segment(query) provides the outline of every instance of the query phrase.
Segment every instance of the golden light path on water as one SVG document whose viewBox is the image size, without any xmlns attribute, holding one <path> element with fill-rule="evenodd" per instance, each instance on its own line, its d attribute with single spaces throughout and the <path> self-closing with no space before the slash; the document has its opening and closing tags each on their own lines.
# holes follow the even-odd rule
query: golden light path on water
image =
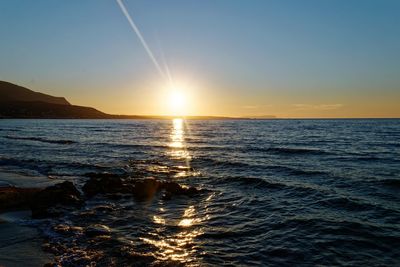
<svg viewBox="0 0 400 267">
<path fill-rule="evenodd" d="M 171 142 L 169 144 L 170 150 L 168 153 L 171 158 L 177 160 L 185 160 L 185 166 L 178 166 L 175 168 L 177 172 L 176 177 L 183 177 L 187 176 L 190 169 L 190 163 L 191 157 L 187 150 L 185 143 L 185 124 L 183 118 L 176 118 L 172 120 L 173 125 L 172 130 L 170 137 Z"/>
<path fill-rule="evenodd" d="M 141 240 L 156 247 L 159 251 L 155 253 L 160 260 L 172 260 L 182 262 L 190 266 L 199 266 L 198 262 L 195 257 L 196 239 L 203 232 L 196 226 L 208 218 L 205 217 L 200 219 L 194 206 L 192 201 L 188 201 L 187 207 L 179 208 L 178 214 L 174 215 L 175 211 L 167 208 L 159 208 L 159 213 L 153 216 L 152 220 L 155 224 L 160 225 L 160 228 L 156 228 L 154 232 L 149 233 L 149 237 L 141 238 Z M 186 148 L 185 139 L 186 129 L 184 120 L 180 118 L 172 119 L 172 124 L 168 154 L 172 159 L 185 161 L 186 166 L 180 166 L 182 171 L 179 171 L 173 178 L 180 178 L 185 177 L 190 169 L 190 163 L 191 157 Z M 165 230 L 168 226 L 172 226 L 173 232 L 169 235 L 163 237 L 160 233 L 161 229 Z"/>
</svg>

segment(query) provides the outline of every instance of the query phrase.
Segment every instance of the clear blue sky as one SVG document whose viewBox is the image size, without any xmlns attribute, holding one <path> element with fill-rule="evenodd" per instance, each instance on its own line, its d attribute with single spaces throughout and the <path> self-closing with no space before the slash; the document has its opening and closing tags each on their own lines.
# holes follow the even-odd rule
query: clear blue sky
<svg viewBox="0 0 400 267">
<path fill-rule="evenodd" d="M 189 113 L 204 115 L 256 115 L 271 114 L 281 116 L 320 117 L 367 116 L 400 116 L 400 56 L 400 1 L 396 0 L 167 0 L 124 0 L 125 4 L 159 61 L 167 63 L 176 79 L 189 80 L 194 86 L 193 108 Z M 154 97 L 162 82 L 154 66 L 114 0 L 68 0 L 63 1 L 43 0 L 0 0 L 0 79 L 23 85 L 38 91 L 65 96 L 74 103 L 93 106 L 111 113 L 148 114 L 164 113 L 157 109 Z"/>
</svg>

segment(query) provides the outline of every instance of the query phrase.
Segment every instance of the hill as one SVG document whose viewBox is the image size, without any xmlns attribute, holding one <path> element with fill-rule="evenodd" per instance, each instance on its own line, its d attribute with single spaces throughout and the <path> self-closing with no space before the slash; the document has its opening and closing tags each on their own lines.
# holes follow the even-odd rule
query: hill
<svg viewBox="0 0 400 267">
<path fill-rule="evenodd" d="M 18 101 L 27 102 L 42 102 L 63 105 L 71 105 L 64 97 L 56 97 L 41 93 L 33 91 L 24 87 L 20 86 L 4 81 L 0 81 L 0 102 L 14 102 Z"/>
<path fill-rule="evenodd" d="M 80 106 L 48 103 L 36 101 L 36 102 L 11 101 L 7 102 L 0 102 L 0 118 L 37 118 L 52 119 L 50 118 L 59 119 L 102 119 L 111 118 L 112 116 L 99 111 L 93 108 Z"/>
<path fill-rule="evenodd" d="M 38 118 L 75 119 L 102 119 L 113 118 L 113 116 L 102 112 L 90 107 L 87 107 L 71 105 L 64 97 L 56 97 L 38 92 L 33 91 L 27 88 L 3 81 L 0 81 L 0 118 Z"/>
</svg>

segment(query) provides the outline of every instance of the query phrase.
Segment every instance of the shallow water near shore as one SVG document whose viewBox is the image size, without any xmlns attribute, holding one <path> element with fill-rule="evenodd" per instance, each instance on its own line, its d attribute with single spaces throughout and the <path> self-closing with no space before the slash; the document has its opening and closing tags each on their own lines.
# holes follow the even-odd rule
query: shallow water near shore
<svg viewBox="0 0 400 267">
<path fill-rule="evenodd" d="M 93 260 L 101 266 L 125 266 L 139 261 L 163 264 L 197 266 L 218 265 L 268 266 L 301 265 L 375 265 L 396 266 L 400 265 L 400 120 L 235 120 L 209 121 L 176 119 L 170 120 L 0 120 L 0 168 L 7 173 L 6 182 L 13 183 L 13 174 L 18 185 L 43 185 L 65 180 L 73 181 L 79 188 L 88 179 L 84 174 L 104 172 L 127 175 L 133 178 L 152 177 L 169 180 L 203 189 L 196 197 L 177 196 L 167 200 L 158 194 L 146 201 L 137 201 L 129 197 L 113 199 L 98 196 L 88 201 L 82 209 L 76 209 L 58 218 L 39 220 L 24 219 L 14 223 L 39 231 L 44 242 L 43 248 L 52 253 L 64 264 L 81 264 Z M 95 225 L 101 225 L 109 229 L 97 237 L 89 237 L 83 233 Z M 9 253 L 4 246 L 0 251 L 0 262 Z M 0 224 L 0 234 L 7 226 Z"/>
<path fill-rule="evenodd" d="M 48 253 L 42 251 L 41 246 L 43 241 L 37 229 L 24 225 L 24 222 L 30 218 L 30 212 L 26 211 L 18 211 L 16 212 L 8 212 L 0 215 L 0 266 L 12 267 L 25 266 L 30 266 L 34 267 L 38 266 L 42 266 L 47 263 L 52 261 L 52 256 Z"/>
</svg>

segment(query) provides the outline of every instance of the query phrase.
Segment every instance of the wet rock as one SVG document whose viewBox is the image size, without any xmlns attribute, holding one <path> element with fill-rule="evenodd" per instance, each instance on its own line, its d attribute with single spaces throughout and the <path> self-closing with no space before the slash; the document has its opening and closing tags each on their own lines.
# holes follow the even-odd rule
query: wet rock
<svg viewBox="0 0 400 267">
<path fill-rule="evenodd" d="M 75 187 L 72 182 L 67 181 L 48 187 L 36 193 L 33 198 L 30 206 L 32 211 L 32 218 L 42 218 L 52 216 L 56 216 L 60 214 L 61 210 L 58 206 L 65 206 L 80 207 L 83 203 L 80 192 Z"/>
<path fill-rule="evenodd" d="M 36 188 L 18 188 L 11 186 L 7 187 L 0 187 L 0 212 L 9 210 L 28 209 L 33 198 L 35 194 L 42 189 Z"/>
<path fill-rule="evenodd" d="M 78 234 L 83 232 L 83 228 L 82 227 L 66 225 L 64 224 L 59 224 L 55 226 L 54 225 L 53 230 L 58 233 L 66 236 L 70 236 Z"/>
<path fill-rule="evenodd" d="M 132 186 L 123 182 L 123 181 L 120 177 L 109 174 L 103 174 L 103 175 L 91 177 L 85 184 L 82 189 L 86 196 L 90 198 L 98 194 L 114 194 L 123 193 L 127 194 L 132 192 Z"/>
<path fill-rule="evenodd" d="M 128 192 L 131 193 L 133 189 L 128 189 L 130 190 L 126 190 L 126 192 L 122 193 L 113 193 L 105 194 L 105 196 L 111 200 L 115 200 L 116 201 L 127 197 L 128 196 L 127 194 Z"/>
<path fill-rule="evenodd" d="M 134 197 L 139 200 L 144 200 L 151 199 L 159 189 L 160 185 L 160 182 L 153 178 L 148 178 L 140 180 L 139 180 L 135 182 L 133 192 Z"/>
<path fill-rule="evenodd" d="M 166 260 L 168 261 L 158 261 L 154 262 L 151 266 L 154 267 L 182 267 L 187 266 L 183 263 L 178 261 L 170 260 Z"/>
<path fill-rule="evenodd" d="M 94 172 L 90 172 L 83 175 L 90 178 L 93 178 L 104 179 L 117 177 L 120 178 L 125 178 L 128 176 L 125 174 L 119 174 L 104 172 L 98 173 Z"/>
<path fill-rule="evenodd" d="M 80 211 L 79 214 L 79 218 L 80 216 L 83 220 L 84 219 L 90 218 L 96 215 L 96 211 L 92 210 L 83 210 L 85 211 Z"/>
<path fill-rule="evenodd" d="M 194 187 L 190 187 L 178 184 L 179 183 L 167 181 L 169 182 L 163 182 L 160 187 L 166 191 L 166 196 L 181 195 L 192 196 L 199 193 L 199 190 Z"/>
<path fill-rule="evenodd" d="M 116 209 L 113 206 L 109 205 L 99 205 L 92 208 L 98 213 L 108 213 L 113 211 Z"/>
<path fill-rule="evenodd" d="M 135 198 L 140 200 L 144 200 L 152 198 L 157 192 L 165 190 L 164 199 L 169 199 L 173 196 L 179 195 L 192 196 L 200 192 L 199 190 L 193 187 L 184 186 L 172 181 L 158 181 L 153 178 L 144 179 L 135 181 L 133 193 Z"/>
<path fill-rule="evenodd" d="M 107 265 L 100 265 L 96 264 L 105 257 L 101 251 L 95 251 L 88 249 L 81 249 L 75 246 L 72 246 L 59 251 L 54 259 L 55 263 L 54 267 L 55 266 L 71 266 L 69 267 L 76 266 L 109 266 Z"/>
<path fill-rule="evenodd" d="M 128 260 L 128 262 L 135 263 L 137 267 L 138 266 L 148 266 L 152 263 L 156 261 L 156 258 L 152 255 L 148 253 L 140 253 L 133 250 L 132 248 L 128 247 L 122 247 L 120 250 L 120 254 L 123 258 Z"/>
<path fill-rule="evenodd" d="M 172 199 L 172 195 L 170 193 L 166 192 L 162 195 L 162 199 L 165 200 L 171 200 Z"/>
<path fill-rule="evenodd" d="M 100 236 L 107 236 L 111 234 L 111 232 L 110 228 L 104 225 L 99 224 L 95 224 L 86 228 L 85 232 L 86 236 L 91 237 L 89 238 Z"/>
<path fill-rule="evenodd" d="M 119 199 L 129 194 L 133 194 L 135 199 L 141 201 L 151 199 L 158 192 L 165 190 L 164 199 L 169 199 L 173 196 L 179 195 L 192 196 L 198 193 L 200 191 L 193 187 L 184 186 L 172 181 L 160 181 L 153 178 L 137 179 L 125 179 L 113 174 L 103 173 L 101 174 L 90 174 L 91 178 L 85 184 L 82 189 L 87 197 L 92 197 L 98 194 L 101 194 L 113 199 Z"/>
</svg>

